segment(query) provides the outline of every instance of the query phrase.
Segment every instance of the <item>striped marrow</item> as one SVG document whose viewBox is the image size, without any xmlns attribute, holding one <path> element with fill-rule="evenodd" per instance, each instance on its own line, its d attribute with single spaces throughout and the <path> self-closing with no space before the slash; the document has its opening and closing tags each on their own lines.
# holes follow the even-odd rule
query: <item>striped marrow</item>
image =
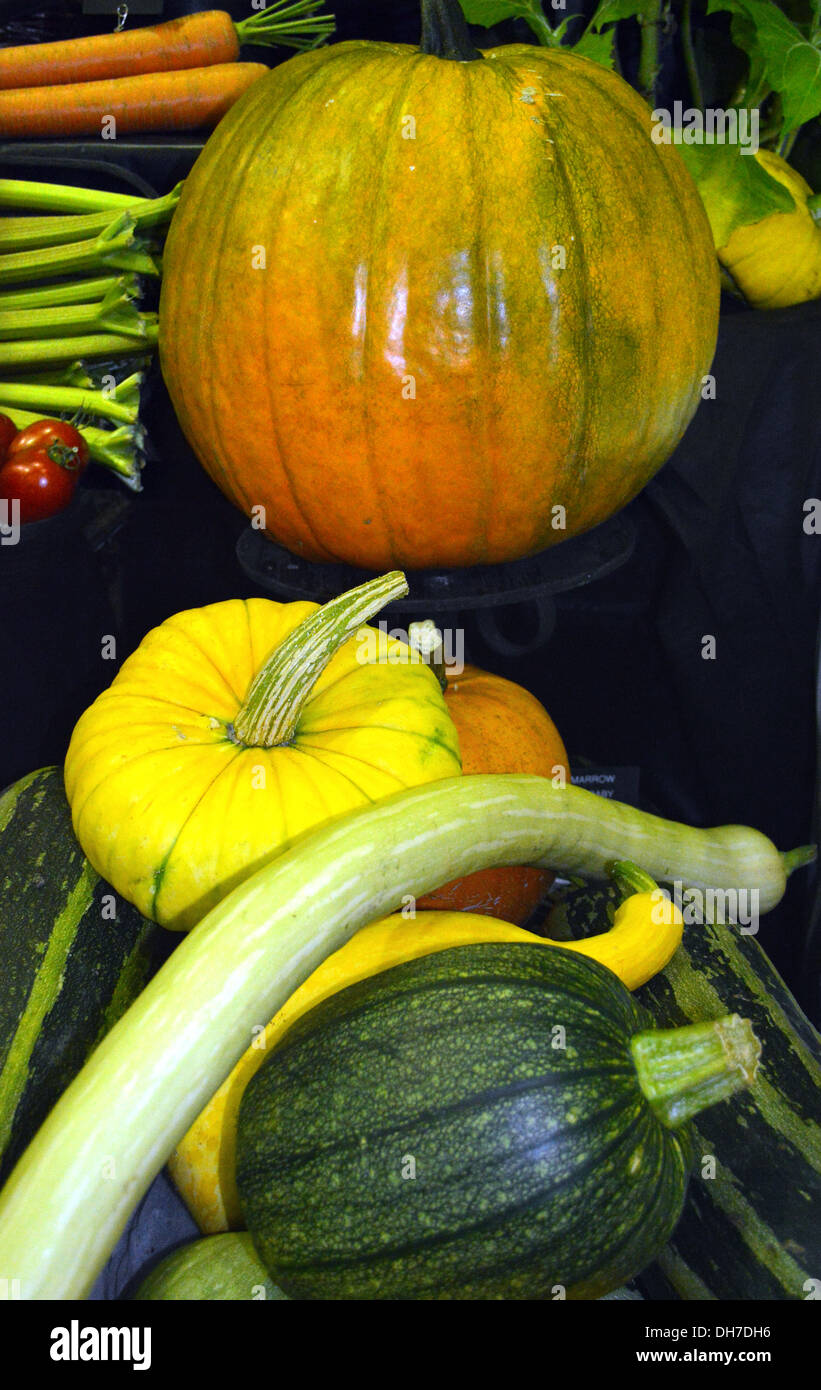
<svg viewBox="0 0 821 1390">
<path fill-rule="evenodd" d="M 4 1179 L 48 1113 L 100 1039 L 122 1015 L 145 983 L 150 966 L 150 942 L 157 930 L 122 899 L 91 868 L 74 837 L 60 769 L 53 767 L 31 773 L 0 795 L 0 1182 Z"/>
<path fill-rule="evenodd" d="M 685 1212 L 670 1242 L 645 1281 L 648 1294 L 690 1300 L 801 1300 L 817 1290 L 821 1269 L 821 1039 L 752 934 L 744 935 L 732 925 L 708 923 L 686 926 L 683 943 L 667 967 L 636 995 L 661 1027 L 712 1019 L 737 1009 L 750 1019 L 762 1046 L 762 1056 L 754 1086 L 696 1120 L 696 1164 Z M 549 919 L 550 934 L 575 938 L 601 931 L 611 896 L 609 890 L 588 888 L 569 893 Z"/>
<path fill-rule="evenodd" d="M 237 1185 L 247 1226 L 275 1284 L 291 1297 L 318 1300 L 591 1299 L 611 1292 L 646 1266 L 664 1246 L 682 1210 L 692 1158 L 687 1120 L 752 1079 L 759 1049 L 748 1023 L 737 1016 L 678 1030 L 647 1030 L 648 1017 L 609 968 L 574 952 L 526 944 L 481 942 L 404 962 L 332 995 L 296 1022 L 251 1079 L 240 1102 L 237 1139 Z"/>
</svg>

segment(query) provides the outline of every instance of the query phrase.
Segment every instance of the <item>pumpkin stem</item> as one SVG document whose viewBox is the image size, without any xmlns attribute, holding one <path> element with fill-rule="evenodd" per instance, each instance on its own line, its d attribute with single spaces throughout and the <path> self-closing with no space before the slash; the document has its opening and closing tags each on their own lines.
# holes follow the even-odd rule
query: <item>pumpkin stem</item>
<svg viewBox="0 0 821 1390">
<path fill-rule="evenodd" d="M 635 1034 L 631 1041 L 631 1050 L 641 1089 L 660 1120 L 667 1128 L 676 1128 L 704 1109 L 730 1096 L 753 1082 L 762 1048 L 749 1021 L 732 1014 L 715 1020 L 670 1030 L 654 1030 Z"/>
<path fill-rule="evenodd" d="M 468 62 L 480 59 L 484 56 L 473 44 L 470 33 L 458 0 L 422 0 L 422 33 L 419 46 L 422 53 L 457 62 Z"/>
<path fill-rule="evenodd" d="M 447 691 L 447 679 L 442 635 L 431 618 L 420 622 L 412 623 L 408 629 L 409 646 L 420 653 L 437 677 L 443 693 Z"/>
<path fill-rule="evenodd" d="M 271 747 L 287 743 L 293 736 L 304 706 L 317 680 L 339 648 L 386 604 L 408 593 L 408 585 L 404 573 L 396 571 L 374 579 L 335 598 L 304 619 L 275 650 L 253 681 L 233 725 L 233 732 L 238 741 L 248 746 Z"/>
</svg>

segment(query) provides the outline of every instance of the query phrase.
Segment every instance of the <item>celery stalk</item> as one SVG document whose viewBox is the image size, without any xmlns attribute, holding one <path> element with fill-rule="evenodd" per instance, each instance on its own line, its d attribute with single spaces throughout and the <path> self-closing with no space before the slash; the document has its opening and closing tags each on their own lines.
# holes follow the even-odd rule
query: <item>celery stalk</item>
<svg viewBox="0 0 821 1390">
<path fill-rule="evenodd" d="M 131 193 L 113 193 L 44 182 L 8 179 L 0 179 L 0 207 L 20 208 L 49 213 L 86 213 L 104 211 L 117 212 L 148 200 Z"/>
<path fill-rule="evenodd" d="M 4 255 L 0 255 L 0 284 L 45 280 L 78 272 L 99 271 L 106 267 L 137 272 L 153 276 L 159 276 L 159 266 L 150 253 L 145 242 L 135 236 L 132 222 L 128 214 L 122 214 L 98 237 L 54 247 L 42 248 Z"/>
<path fill-rule="evenodd" d="M 82 363 L 76 362 L 59 364 L 43 371 L 19 373 L 15 377 L 15 384 L 38 384 L 54 386 L 76 387 L 85 390 L 99 390 L 99 384 L 93 380 Z"/>
<path fill-rule="evenodd" d="M 139 316 L 142 331 L 133 335 L 104 333 L 83 336 L 8 342 L 0 342 L 0 370 L 11 372 L 31 366 L 70 360 L 77 356 L 81 358 L 106 358 L 144 353 L 146 348 L 155 346 L 158 339 L 157 315 Z"/>
<path fill-rule="evenodd" d="M 0 218 L 0 253 L 52 246 L 96 237 L 110 225 L 112 217 L 110 210 L 79 216 L 55 216 L 24 218 L 18 217 Z M 170 193 L 160 198 L 144 201 L 128 208 L 128 215 L 135 228 L 140 231 L 168 223 L 179 201 L 182 185 L 178 183 Z"/>
<path fill-rule="evenodd" d="M 42 286 L 30 289 L 5 291 L 0 294 L 0 312 L 22 309 L 39 309 L 62 305 L 68 305 L 98 302 L 115 286 L 131 299 L 139 297 L 142 287 L 139 277 L 134 273 L 117 276 L 107 276 Z"/>
<path fill-rule="evenodd" d="M 44 309 L 6 310 L 0 304 L 0 341 L 40 339 L 59 336 L 65 337 L 103 332 L 143 336 L 146 320 L 129 298 L 115 287 L 100 302 L 70 306 L 56 306 Z"/>
<path fill-rule="evenodd" d="M 110 420 L 115 423 L 131 425 L 137 424 L 140 400 L 140 388 L 145 375 L 138 371 L 115 385 L 111 391 L 90 390 L 36 383 L 0 382 L 0 412 L 9 407 L 37 410 L 43 415 L 82 412 L 92 417 Z"/>
</svg>

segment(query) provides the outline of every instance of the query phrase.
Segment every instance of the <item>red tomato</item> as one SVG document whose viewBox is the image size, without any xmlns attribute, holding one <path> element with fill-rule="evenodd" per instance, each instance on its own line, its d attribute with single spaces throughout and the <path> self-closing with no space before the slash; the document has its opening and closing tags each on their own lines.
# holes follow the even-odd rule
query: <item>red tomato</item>
<svg viewBox="0 0 821 1390">
<path fill-rule="evenodd" d="M 0 467 L 6 457 L 7 451 L 12 441 L 17 434 L 17 430 L 12 420 L 6 414 L 0 414 Z"/>
<path fill-rule="evenodd" d="M 8 459 L 28 450 L 49 448 L 54 442 L 77 451 L 77 461 L 80 472 L 88 465 L 89 455 L 87 444 L 78 430 L 68 422 L 52 419 L 42 419 L 33 423 L 15 435 L 7 450 Z"/>
<path fill-rule="evenodd" d="M 0 470 L 0 498 L 8 500 L 20 500 L 20 522 L 25 523 L 41 520 L 60 512 L 69 504 L 75 491 L 79 469 L 65 466 L 54 459 L 48 451 L 31 449 L 8 459 Z"/>
</svg>

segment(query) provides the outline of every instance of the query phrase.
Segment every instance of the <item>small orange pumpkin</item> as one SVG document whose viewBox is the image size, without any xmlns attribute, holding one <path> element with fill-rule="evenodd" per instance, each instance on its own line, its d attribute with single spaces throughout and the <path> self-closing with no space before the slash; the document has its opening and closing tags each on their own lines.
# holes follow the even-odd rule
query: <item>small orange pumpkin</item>
<svg viewBox="0 0 821 1390">
<path fill-rule="evenodd" d="M 531 773 L 549 778 L 570 780 L 568 757 L 561 737 L 547 711 L 529 691 L 509 680 L 466 664 L 461 675 L 443 678 L 441 666 L 436 668 L 445 689 L 445 704 L 458 733 L 464 773 Z M 417 908 L 478 913 L 522 926 L 534 912 L 554 877 L 549 871 L 528 867 L 488 868 L 446 884 L 418 901 Z"/>
</svg>

